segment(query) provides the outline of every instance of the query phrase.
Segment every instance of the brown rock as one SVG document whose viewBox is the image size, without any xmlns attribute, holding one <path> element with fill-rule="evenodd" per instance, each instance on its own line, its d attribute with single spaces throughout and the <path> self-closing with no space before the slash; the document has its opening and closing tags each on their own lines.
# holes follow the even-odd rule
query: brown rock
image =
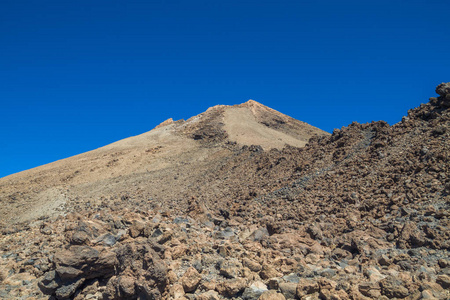
<svg viewBox="0 0 450 300">
<path fill-rule="evenodd" d="M 223 260 L 220 264 L 219 274 L 225 277 L 230 279 L 233 278 L 237 278 L 241 272 L 242 266 L 238 261 L 234 260 Z"/>
<path fill-rule="evenodd" d="M 247 258 L 244 258 L 243 261 L 242 260 L 244 266 L 248 268 L 252 271 L 254 272 L 258 272 L 261 271 L 261 265 L 259 263 Z"/>
<path fill-rule="evenodd" d="M 185 292 L 187 293 L 194 292 L 198 286 L 201 280 L 201 276 L 198 272 L 194 267 L 189 267 L 185 274 L 181 277 L 180 281 L 182 285 Z"/>
<path fill-rule="evenodd" d="M 439 275 L 436 279 L 436 283 L 440 284 L 444 289 L 450 289 L 450 276 L 446 275 Z"/>
<path fill-rule="evenodd" d="M 358 288 L 360 293 L 366 297 L 377 298 L 381 296 L 380 286 L 376 283 L 372 282 L 366 282 L 359 284 Z"/>
<path fill-rule="evenodd" d="M 54 259 L 57 266 L 68 266 L 76 268 L 81 268 L 82 266 L 91 264 L 95 262 L 99 257 L 99 253 L 96 249 L 86 246 L 72 246 L 68 250 L 64 250 L 56 254 Z"/>
<path fill-rule="evenodd" d="M 196 296 L 195 300 L 219 300 L 219 294 L 215 291 L 211 290 Z"/>
<path fill-rule="evenodd" d="M 278 293 L 274 290 L 270 290 L 265 292 L 257 299 L 262 300 L 286 300 L 286 298 L 282 295 L 284 294 Z"/>
<path fill-rule="evenodd" d="M 266 263 L 264 263 L 260 272 L 259 275 L 264 280 L 276 277 L 281 277 L 282 274 L 277 271 L 276 270 L 275 268 L 270 265 Z"/>
<path fill-rule="evenodd" d="M 418 230 L 417 226 L 412 222 L 407 222 L 403 227 L 400 233 L 397 243 L 398 247 L 402 249 L 406 249 L 412 247 L 419 247 L 423 246 L 426 242 L 425 236 L 421 230 Z"/>
<path fill-rule="evenodd" d="M 319 278 L 317 281 L 320 288 L 320 290 L 322 290 L 326 289 L 331 290 L 336 288 L 337 284 L 335 281 L 325 278 Z"/>
<path fill-rule="evenodd" d="M 84 231 L 75 231 L 72 235 L 70 240 L 71 244 L 76 245 L 85 245 L 89 244 L 90 238 L 90 236 Z"/>
<path fill-rule="evenodd" d="M 183 286 L 180 284 L 175 283 L 170 289 L 170 294 L 174 299 L 178 299 L 179 298 L 184 297 L 185 293 Z"/>
<path fill-rule="evenodd" d="M 326 289 L 324 289 L 319 292 L 319 299 L 328 300 L 343 300 L 348 299 L 348 295 L 343 291 L 337 291 L 333 289 L 332 290 Z M 308 296 L 304 297 L 302 298 L 304 299 L 308 299 Z"/>
<path fill-rule="evenodd" d="M 133 219 L 132 224 L 129 229 L 129 235 L 133 238 L 135 238 L 143 234 L 144 232 L 145 227 L 145 223 L 141 221 L 137 220 L 134 220 Z"/>
<path fill-rule="evenodd" d="M 423 290 L 421 294 L 421 298 L 423 299 L 432 300 L 438 300 L 438 298 L 436 298 L 431 290 Z"/>
<path fill-rule="evenodd" d="M 73 279 L 79 276 L 84 273 L 80 270 L 69 266 L 61 266 L 57 268 L 56 267 L 56 272 L 57 272 L 59 276 L 63 281 Z"/>
<path fill-rule="evenodd" d="M 279 284 L 279 288 L 281 292 L 286 299 L 296 299 L 296 294 L 297 284 L 295 283 L 287 282 L 283 282 Z"/>
<path fill-rule="evenodd" d="M 297 297 L 301 299 L 304 296 L 318 292 L 319 292 L 319 284 L 314 280 L 303 278 L 302 277 L 297 285 L 296 292 Z"/>
<path fill-rule="evenodd" d="M 234 278 L 236 279 L 232 279 L 221 282 L 216 285 L 216 289 L 218 293 L 226 297 L 232 297 L 234 296 L 245 289 L 247 283 L 245 279 L 241 278 Z"/>
<path fill-rule="evenodd" d="M 381 294 L 386 296 L 389 298 L 404 298 L 408 296 L 409 295 L 409 291 L 408 290 L 401 281 L 394 278 L 394 277 L 390 276 L 380 281 L 381 290 Z"/>
<path fill-rule="evenodd" d="M 121 276 L 117 278 L 119 279 L 118 280 L 119 294 L 123 296 L 121 297 L 129 297 L 134 295 L 135 293 L 135 280 L 133 277 L 129 276 Z"/>
</svg>

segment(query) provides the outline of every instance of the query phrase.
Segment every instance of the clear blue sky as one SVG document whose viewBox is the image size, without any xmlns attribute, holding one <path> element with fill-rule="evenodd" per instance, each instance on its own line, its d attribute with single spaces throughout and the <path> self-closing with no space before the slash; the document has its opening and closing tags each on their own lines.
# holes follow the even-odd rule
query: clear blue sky
<svg viewBox="0 0 450 300">
<path fill-rule="evenodd" d="M 38 0 L 34 1 L 1 0 L 0 9 L 0 177 L 87 151 L 127 137 L 148 131 L 169 117 L 186 119 L 216 104 L 236 104 L 252 99 L 327 131 L 347 125 L 353 121 L 364 122 L 384 120 L 391 124 L 398 122 L 408 109 L 428 100 L 438 83 L 450 80 L 450 0 L 370 1 L 247 1 L 243 0 L 163 1 Z"/>
</svg>

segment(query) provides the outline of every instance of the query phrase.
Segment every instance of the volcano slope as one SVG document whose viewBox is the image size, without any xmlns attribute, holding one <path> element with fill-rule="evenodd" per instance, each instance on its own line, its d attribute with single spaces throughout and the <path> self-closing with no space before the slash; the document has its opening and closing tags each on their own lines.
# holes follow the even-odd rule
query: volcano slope
<svg viewBox="0 0 450 300">
<path fill-rule="evenodd" d="M 397 124 L 390 126 L 383 121 L 366 124 L 353 123 L 331 135 L 251 101 L 238 106 L 218 106 L 186 121 L 168 120 L 150 132 L 74 157 L 0 179 L 1 213 L 3 217 L 0 245 L 0 297 L 12 299 L 159 299 L 448 299 L 450 295 L 449 225 L 450 181 L 449 174 L 450 84 L 440 84 L 436 90 L 439 96 L 412 110 Z"/>
</svg>

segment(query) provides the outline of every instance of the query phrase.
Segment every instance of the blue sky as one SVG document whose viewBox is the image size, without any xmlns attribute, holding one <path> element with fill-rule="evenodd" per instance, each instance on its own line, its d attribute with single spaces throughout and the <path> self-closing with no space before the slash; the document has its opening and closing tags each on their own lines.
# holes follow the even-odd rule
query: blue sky
<svg viewBox="0 0 450 300">
<path fill-rule="evenodd" d="M 153 1 L 41 0 L 37 1 L 1 0 L 0 9 L 0 177 L 94 149 L 121 139 L 148 131 L 169 117 L 186 119 L 216 104 L 237 104 L 253 99 L 275 109 L 330 132 L 354 121 L 365 122 L 384 120 L 391 124 L 398 122 L 408 109 L 428 101 L 438 83 L 450 80 L 450 0 L 408 1 L 385 0 L 371 1 L 247 1 L 243 0 L 211 1 Z"/>
</svg>

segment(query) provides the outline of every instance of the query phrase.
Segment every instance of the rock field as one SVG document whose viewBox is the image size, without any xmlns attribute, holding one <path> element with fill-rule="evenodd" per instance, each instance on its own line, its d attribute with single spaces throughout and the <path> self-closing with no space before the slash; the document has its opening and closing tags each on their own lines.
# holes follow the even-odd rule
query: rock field
<svg viewBox="0 0 450 300">
<path fill-rule="evenodd" d="M 200 122 L 193 130 L 182 132 L 216 155 L 194 173 L 190 173 L 189 165 L 164 174 L 165 185 L 174 187 L 169 197 L 154 184 L 148 191 L 132 187 L 130 176 L 122 179 L 121 190 L 87 197 L 71 195 L 58 214 L 43 216 L 27 222 L 3 222 L 0 233 L 0 299 L 195 299 L 203 300 L 228 299 L 450 299 L 450 82 L 436 87 L 437 97 L 408 112 L 401 122 L 391 126 L 382 121 L 365 124 L 353 123 L 328 135 L 322 134 L 312 137 L 304 147 L 287 146 L 270 150 L 258 145 L 247 145 L 231 140 L 218 122 Z M 280 126 L 284 121 L 277 117 L 271 126 Z M 8 197 L 20 197 L 20 193 L 12 189 Z M 160 126 L 174 126 L 170 120 Z"/>
</svg>

